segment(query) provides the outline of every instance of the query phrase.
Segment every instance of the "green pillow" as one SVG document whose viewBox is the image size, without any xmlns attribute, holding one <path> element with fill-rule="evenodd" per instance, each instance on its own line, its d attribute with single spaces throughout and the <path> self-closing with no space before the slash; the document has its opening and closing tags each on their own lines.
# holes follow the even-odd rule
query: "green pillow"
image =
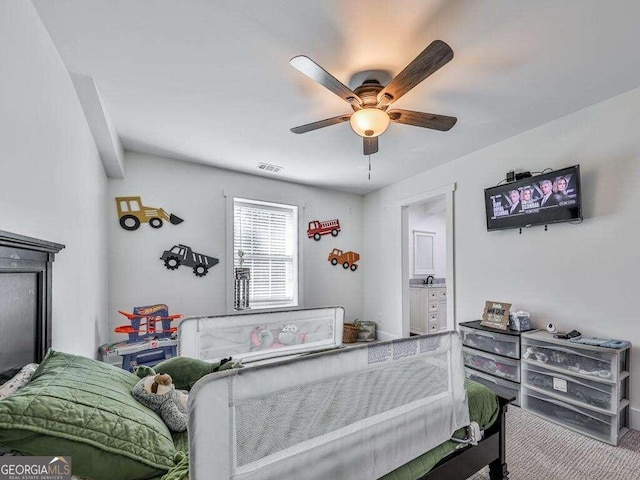
<svg viewBox="0 0 640 480">
<path fill-rule="evenodd" d="M 170 433 L 161 418 L 132 398 L 131 391 L 139 380 L 137 376 L 119 368 L 91 359 L 50 350 L 32 377 L 30 382 L 5 400 L 0 401 L 0 444 L 24 455 L 53 456 L 72 456 L 72 472 L 79 476 L 100 480 L 125 480 L 160 476 L 174 465 L 175 448 Z"/>
<path fill-rule="evenodd" d="M 177 356 L 159 363 L 152 368 L 155 373 L 165 373 L 171 376 L 176 389 L 181 390 L 190 390 L 197 381 L 205 375 L 221 370 L 232 368 L 238 368 L 239 364 L 233 361 L 225 361 L 221 367 L 219 362 L 211 363 L 194 358 Z M 144 376 L 152 372 L 143 373 L 143 369 L 137 376 Z"/>
</svg>

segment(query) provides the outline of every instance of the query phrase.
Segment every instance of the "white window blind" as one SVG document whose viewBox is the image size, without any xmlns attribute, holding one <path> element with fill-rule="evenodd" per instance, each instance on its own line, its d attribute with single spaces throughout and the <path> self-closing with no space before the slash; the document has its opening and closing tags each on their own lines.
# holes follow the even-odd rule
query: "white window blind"
<svg viewBox="0 0 640 480">
<path fill-rule="evenodd" d="M 298 230 L 298 206 L 271 203 L 234 197 L 234 267 L 240 267 L 239 250 L 244 251 L 243 268 L 250 268 L 250 284 L 249 291 L 251 308 L 260 308 L 290 306 L 298 306 L 298 265 L 297 252 Z"/>
</svg>

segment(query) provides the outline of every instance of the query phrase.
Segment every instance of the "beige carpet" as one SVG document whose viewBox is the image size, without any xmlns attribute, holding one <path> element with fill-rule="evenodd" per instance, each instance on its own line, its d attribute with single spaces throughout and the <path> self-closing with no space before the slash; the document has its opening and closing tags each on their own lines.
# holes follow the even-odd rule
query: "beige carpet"
<svg viewBox="0 0 640 480">
<path fill-rule="evenodd" d="M 511 480 L 640 480 L 640 431 L 631 430 L 622 439 L 617 448 L 592 439 L 550 422 L 517 407 L 510 407 L 507 413 L 507 462 Z M 488 466 L 467 480 L 489 480 Z"/>
</svg>

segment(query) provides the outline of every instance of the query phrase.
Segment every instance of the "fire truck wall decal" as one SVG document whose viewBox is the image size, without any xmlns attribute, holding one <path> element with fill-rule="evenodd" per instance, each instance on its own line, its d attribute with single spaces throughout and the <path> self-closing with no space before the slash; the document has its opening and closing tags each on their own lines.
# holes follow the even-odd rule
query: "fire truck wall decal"
<svg viewBox="0 0 640 480">
<path fill-rule="evenodd" d="M 360 259 L 360 255 L 357 253 L 352 251 L 344 252 L 342 250 L 334 248 L 329 255 L 328 260 L 333 266 L 340 264 L 342 265 L 344 269 L 349 269 L 354 272 L 359 266 L 355 263 Z"/>
<path fill-rule="evenodd" d="M 164 251 L 160 259 L 164 261 L 166 268 L 170 270 L 175 270 L 181 265 L 192 267 L 194 275 L 201 278 L 207 274 L 209 269 L 219 263 L 219 259 L 209 256 L 194 252 L 189 246 L 179 244 L 174 246 L 169 250 Z"/>
<path fill-rule="evenodd" d="M 117 210 L 120 224 L 122 228 L 128 231 L 133 231 L 138 229 L 141 223 L 149 223 L 150 226 L 155 229 L 161 228 L 163 224 L 163 220 L 169 221 L 171 224 L 176 225 L 182 223 L 184 219 L 172 214 L 168 214 L 163 208 L 150 207 L 142 205 L 141 197 L 137 196 L 129 197 L 116 197 Z"/>
<path fill-rule="evenodd" d="M 341 230 L 340 223 L 338 219 L 332 219 L 334 220 L 322 221 L 314 220 L 309 223 L 307 232 L 308 238 L 312 238 L 316 241 L 320 240 L 322 235 L 330 234 L 335 238 Z"/>
</svg>

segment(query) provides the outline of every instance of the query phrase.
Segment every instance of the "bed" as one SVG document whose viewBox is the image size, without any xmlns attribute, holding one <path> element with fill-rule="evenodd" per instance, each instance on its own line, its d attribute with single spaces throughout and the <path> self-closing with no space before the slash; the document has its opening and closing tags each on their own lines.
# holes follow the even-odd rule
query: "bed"
<svg viewBox="0 0 640 480">
<path fill-rule="evenodd" d="M 267 478 L 346 479 L 385 478 L 389 480 L 442 479 L 465 479 L 488 463 L 492 479 L 507 479 L 508 475 L 504 454 L 504 416 L 508 399 L 499 399 L 482 385 L 467 381 L 466 391 L 460 351 L 461 345 L 458 333 L 450 333 L 410 338 L 308 354 L 295 359 L 285 358 L 273 363 L 207 375 L 194 385 L 190 398 L 189 436 L 190 448 L 190 471 L 193 479 L 204 478 L 214 467 L 221 477 L 246 480 Z M 466 447 L 447 440 L 470 422 L 470 410 L 486 431 L 486 438 L 474 446 Z"/>
<path fill-rule="evenodd" d="M 45 366 L 36 371 L 36 379 L 19 396 L 33 395 L 51 415 L 53 402 L 61 408 L 59 417 L 66 412 L 69 421 L 78 421 L 79 430 L 71 433 L 50 431 L 49 423 L 25 431 L 19 422 L 13 423 L 16 415 L 6 411 L 0 421 L 0 443 L 24 454 L 41 455 L 74 455 L 74 473 L 91 478 L 110 480 L 133 478 L 155 478 L 172 469 L 174 479 L 182 478 L 175 467 L 191 462 L 191 478 L 195 480 L 210 478 L 210 474 L 198 472 L 203 456 L 196 432 L 206 424 L 197 420 L 198 404 L 203 404 L 207 397 L 198 393 L 232 377 L 247 379 L 262 373 L 291 369 L 293 365 L 307 365 L 336 355 L 341 358 L 352 355 L 356 356 L 375 348 L 371 345 L 360 345 L 350 348 L 339 348 L 342 318 L 338 310 L 334 310 L 330 321 L 332 334 L 328 336 L 321 332 L 316 339 L 321 350 L 330 348 L 330 352 L 309 353 L 298 343 L 278 345 L 278 350 L 285 351 L 287 347 L 299 348 L 297 361 L 284 357 L 274 362 L 268 355 L 259 359 L 266 365 L 236 370 L 231 373 L 209 375 L 196 385 L 191 396 L 193 407 L 189 430 L 192 452 L 188 459 L 178 451 L 187 447 L 186 435 L 172 435 L 153 413 L 129 401 L 129 392 L 136 379 L 129 373 L 94 360 L 56 352 L 46 353 L 51 344 L 51 274 L 54 255 L 64 246 L 0 231 L 0 292 L 12 291 L 12 299 L 4 306 L 0 319 L 0 352 L 7 350 L 15 328 L 27 327 L 30 336 L 12 357 L 4 356 L 0 371 L 8 378 L 24 363 L 44 361 Z M 486 427 L 485 438 L 476 445 L 457 448 L 458 444 L 446 440 L 428 449 L 425 444 L 405 455 L 411 448 L 403 449 L 406 460 L 384 474 L 365 477 L 356 475 L 352 478 L 384 478 L 388 480 L 423 479 L 464 479 L 485 465 L 490 465 L 491 480 L 508 479 L 505 457 L 504 416 L 509 399 L 496 398 L 479 384 L 467 383 L 466 394 L 458 379 L 454 395 L 468 397 L 470 419 Z M 110 423 L 129 416 L 135 421 L 144 421 L 134 429 L 143 436 L 130 441 L 127 422 L 120 420 L 121 429 L 114 433 Z M 71 398 L 81 397 L 100 405 L 99 411 L 76 412 Z M 88 436 L 86 426 L 95 421 L 97 413 L 105 418 L 104 424 L 111 429 Z M 468 422 L 464 414 L 457 413 L 447 421 L 447 428 L 461 437 L 457 427 Z M 494 406 L 493 411 L 475 410 L 476 403 L 486 402 L 488 397 Z M 82 375 L 103 379 L 87 388 L 87 379 Z M 272 327 L 271 334 L 280 333 L 285 325 L 281 323 Z M 229 444 L 229 436 L 220 436 L 219 445 Z M 108 440 L 111 435 L 116 439 L 116 446 Z M 135 441 L 145 447 L 136 450 Z M 410 423 L 403 427 L 398 430 L 412 428 Z M 384 467 L 398 462 L 397 458 Z M 65 371 L 69 376 L 62 382 Z"/>
</svg>

